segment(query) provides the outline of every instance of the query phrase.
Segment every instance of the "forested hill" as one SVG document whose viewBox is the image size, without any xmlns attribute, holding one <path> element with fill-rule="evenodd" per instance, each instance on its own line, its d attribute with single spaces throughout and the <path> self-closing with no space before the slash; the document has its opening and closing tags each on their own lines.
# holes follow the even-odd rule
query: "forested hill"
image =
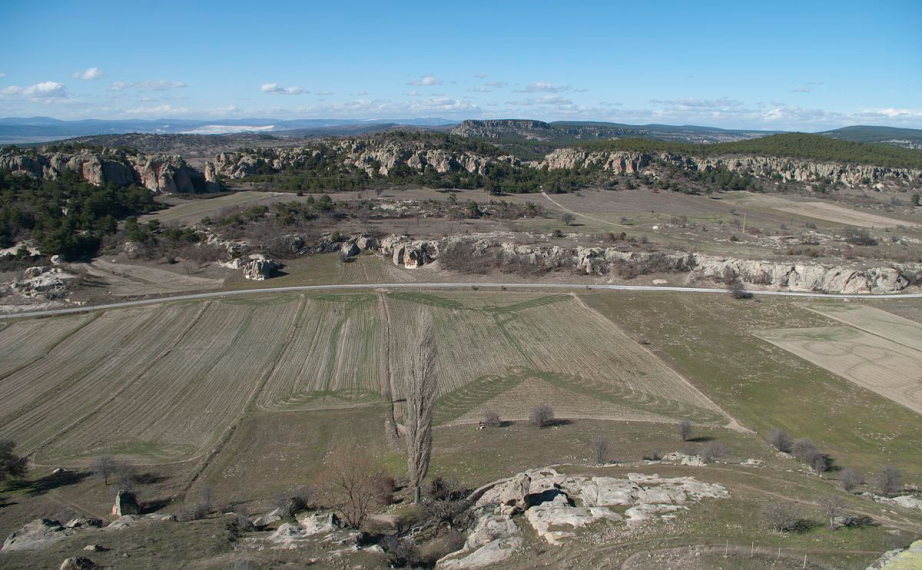
<svg viewBox="0 0 922 570">
<path fill-rule="evenodd" d="M 897 168 L 922 169 L 922 151 L 909 149 L 883 144 L 873 144 L 847 141 L 816 134 L 784 133 L 755 139 L 715 144 L 699 144 L 679 143 L 637 138 L 587 142 L 578 146 L 590 150 L 607 151 L 668 152 L 682 155 L 702 157 L 738 154 L 790 158 L 821 162 L 839 162 Z"/>
</svg>

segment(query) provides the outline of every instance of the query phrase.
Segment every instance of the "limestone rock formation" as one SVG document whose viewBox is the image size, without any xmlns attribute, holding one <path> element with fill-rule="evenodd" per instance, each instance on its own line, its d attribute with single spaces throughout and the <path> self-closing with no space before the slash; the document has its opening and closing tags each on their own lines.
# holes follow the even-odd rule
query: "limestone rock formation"
<svg viewBox="0 0 922 570">
<path fill-rule="evenodd" d="M 339 529 L 341 525 L 339 520 L 333 512 L 319 513 L 308 514 L 298 518 L 298 524 L 305 536 L 309 536 L 329 533 Z"/>
<path fill-rule="evenodd" d="M 42 549 L 67 536 L 70 532 L 57 521 L 46 519 L 35 519 L 9 535 L 4 542 L 0 552 L 9 551 L 35 550 Z"/>
<path fill-rule="evenodd" d="M 115 501 L 111 511 L 113 516 L 120 517 L 127 515 L 136 515 L 140 514 L 140 508 L 135 494 L 129 491 L 119 490 L 116 495 Z"/>
<path fill-rule="evenodd" d="M 238 269 L 242 270 L 245 278 L 252 280 L 264 280 L 273 277 L 284 265 L 271 259 L 262 254 L 251 254 L 245 258 L 241 257 L 232 260 L 221 264 L 221 266 L 231 269 Z"/>
<path fill-rule="evenodd" d="M 579 529 L 600 521 L 607 521 L 617 524 L 624 520 L 629 526 L 637 526 L 654 517 L 666 518 L 705 498 L 724 499 L 730 495 L 722 485 L 702 482 L 690 477 L 661 478 L 657 475 L 629 473 L 627 478 L 571 476 L 561 474 L 551 467 L 527 471 L 478 489 L 473 495 L 475 522 L 462 549 L 439 560 L 436 568 L 449 569 L 475 568 L 499 564 L 511 557 L 522 544 L 521 529 L 515 520 L 526 521 L 538 535 L 552 545 L 560 545 L 574 539 Z M 521 519 L 513 519 L 508 506 L 522 503 L 525 512 Z M 628 507 L 623 516 L 612 507 Z"/>
<path fill-rule="evenodd" d="M 809 160 L 764 156 L 731 155 L 716 157 L 698 157 L 662 152 L 655 153 L 620 151 L 589 151 L 577 148 L 563 148 L 551 152 L 537 166 L 552 169 L 571 169 L 587 167 L 598 167 L 617 174 L 630 174 L 640 172 L 657 162 L 688 170 L 708 172 L 719 169 L 748 174 L 760 178 L 811 183 L 823 181 L 854 186 L 887 183 L 900 186 L 919 183 L 922 179 L 922 170 L 916 169 L 881 167 L 862 164 L 811 161 Z"/>
<path fill-rule="evenodd" d="M 83 149 L 70 152 L 49 152 L 15 149 L 0 149 L 0 169 L 41 179 L 54 180 L 69 172 L 94 185 L 111 184 L 118 186 L 137 184 L 157 192 L 191 192 L 212 190 L 218 188 L 206 184 L 203 176 L 187 164 L 180 155 L 147 155 L 114 149 L 104 148 L 100 149 Z"/>
<path fill-rule="evenodd" d="M 81 556 L 76 557 L 71 557 L 64 560 L 58 570 L 91 570 L 99 567 L 91 559 Z"/>
<path fill-rule="evenodd" d="M 426 265 L 438 259 L 441 252 L 457 247 L 469 249 L 472 259 L 483 259 L 484 263 L 507 262 L 549 270 L 566 269 L 589 275 L 604 275 L 618 272 L 619 267 L 638 268 L 638 273 L 659 272 L 684 273 L 686 284 L 703 281 L 721 283 L 729 272 L 746 285 L 794 291 L 855 294 L 860 293 L 878 294 L 899 292 L 913 283 L 922 270 L 921 264 L 907 264 L 888 266 L 845 265 L 744 259 L 689 253 L 625 251 L 616 248 L 547 246 L 497 241 L 494 236 L 451 237 L 440 240 L 415 240 L 402 236 L 391 235 L 384 238 L 373 249 L 400 267 L 413 269 Z"/>
</svg>

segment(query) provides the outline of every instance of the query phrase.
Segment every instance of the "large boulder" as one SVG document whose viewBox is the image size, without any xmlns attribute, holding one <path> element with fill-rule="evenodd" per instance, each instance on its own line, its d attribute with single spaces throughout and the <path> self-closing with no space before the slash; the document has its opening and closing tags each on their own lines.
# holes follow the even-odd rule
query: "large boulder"
<svg viewBox="0 0 922 570">
<path fill-rule="evenodd" d="M 91 559 L 81 556 L 64 559 L 58 570 L 91 570 L 99 567 Z"/>
<path fill-rule="evenodd" d="M 15 551 L 44 549 L 55 542 L 66 537 L 69 533 L 58 521 L 46 519 L 35 519 L 9 535 L 5 541 L 0 551 Z"/>
<path fill-rule="evenodd" d="M 341 525 L 339 520 L 334 513 L 330 512 L 320 513 L 308 514 L 298 518 L 298 523 L 304 535 L 308 536 L 331 533 L 339 529 Z"/>
<path fill-rule="evenodd" d="M 436 567 L 445 570 L 449 569 L 455 570 L 486 567 L 500 564 L 510 558 L 514 552 L 522 547 L 523 541 L 521 530 L 511 517 L 507 515 L 493 513 L 488 510 L 480 509 L 480 515 L 470 532 L 462 549 L 454 553 L 449 554 L 438 561 Z"/>
<path fill-rule="evenodd" d="M 119 490 L 116 495 L 114 504 L 111 511 L 112 515 L 117 517 L 121 517 L 125 515 L 135 515 L 140 514 L 140 506 L 136 496 L 132 491 Z"/>
</svg>

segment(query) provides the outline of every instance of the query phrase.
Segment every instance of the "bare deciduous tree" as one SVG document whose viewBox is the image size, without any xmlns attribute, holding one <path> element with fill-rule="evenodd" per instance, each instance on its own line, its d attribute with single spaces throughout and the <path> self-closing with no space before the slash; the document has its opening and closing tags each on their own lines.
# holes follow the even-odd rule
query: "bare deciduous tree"
<svg viewBox="0 0 922 570">
<path fill-rule="evenodd" d="M 565 212 L 560 214 L 559 218 L 565 225 L 570 226 L 575 220 L 575 215 L 569 212 Z"/>
<path fill-rule="evenodd" d="M 327 456 L 324 462 L 325 468 L 318 477 L 318 491 L 322 502 L 338 511 L 347 525 L 357 529 L 361 527 L 371 510 L 381 504 L 381 480 L 383 473 L 366 448 L 342 445 L 333 449 Z"/>
<path fill-rule="evenodd" d="M 431 316 L 427 312 L 418 329 L 419 333 L 417 344 L 412 354 L 410 374 L 406 406 L 405 433 L 408 457 L 409 486 L 413 489 L 414 503 L 420 503 L 423 481 L 428 471 L 431 456 L 432 436 L 432 419 L 436 396 L 436 384 L 435 371 L 436 349 L 433 324 Z"/>
<path fill-rule="evenodd" d="M 785 430 L 778 428 L 773 428 L 769 434 L 769 441 L 772 446 L 779 451 L 787 453 L 791 452 L 792 446 L 792 440 Z"/>
<path fill-rule="evenodd" d="M 702 459 L 705 463 L 711 463 L 716 460 L 727 456 L 729 452 L 725 444 L 718 441 L 709 441 L 702 447 L 700 455 Z"/>
<path fill-rule="evenodd" d="M 552 407 L 546 404 L 541 404 L 532 408 L 529 418 L 529 422 L 536 427 L 542 428 L 551 424 L 554 420 L 554 413 Z"/>
<path fill-rule="evenodd" d="M 677 425 L 677 429 L 679 436 L 682 441 L 688 441 L 692 431 L 692 424 L 690 420 L 686 418 L 681 420 Z"/>
<path fill-rule="evenodd" d="M 484 413 L 483 425 L 487 427 L 500 427 L 502 424 L 499 414 L 496 411 L 489 410 Z"/>
<path fill-rule="evenodd" d="M 829 526 L 832 530 L 836 527 L 836 523 L 835 519 L 846 514 L 848 505 L 842 498 L 836 495 L 830 495 L 820 500 L 820 505 L 826 518 L 829 520 Z"/>
<path fill-rule="evenodd" d="M 105 485 L 109 485 L 110 479 L 114 474 L 118 466 L 118 462 L 113 457 L 106 455 L 95 457 L 90 466 L 90 469 L 93 474 L 103 479 Z"/>
<path fill-rule="evenodd" d="M 843 470 L 841 477 L 841 485 L 844 490 L 850 492 L 864 484 L 864 477 L 856 471 L 850 468 L 847 468 Z"/>
<path fill-rule="evenodd" d="M 800 460 L 806 462 L 809 456 L 817 450 L 815 444 L 809 439 L 804 438 L 796 440 L 792 444 L 790 453 Z"/>
<path fill-rule="evenodd" d="M 601 435 L 596 435 L 592 441 L 592 445 L 595 462 L 600 465 L 606 462 L 608 443 L 607 439 Z"/>
<path fill-rule="evenodd" d="M 902 474 L 897 468 L 888 465 L 881 470 L 876 479 L 877 486 L 881 494 L 885 496 L 891 496 L 897 494 L 902 488 Z"/>
</svg>

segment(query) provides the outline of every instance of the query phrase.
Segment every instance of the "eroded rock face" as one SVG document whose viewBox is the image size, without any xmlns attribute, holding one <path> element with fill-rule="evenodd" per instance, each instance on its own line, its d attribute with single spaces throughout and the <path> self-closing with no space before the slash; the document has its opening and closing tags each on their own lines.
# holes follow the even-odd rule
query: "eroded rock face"
<svg viewBox="0 0 922 570">
<path fill-rule="evenodd" d="M 73 152 L 57 152 L 51 153 L 9 149 L 0 150 L 0 168 L 41 179 L 55 180 L 67 172 L 74 173 L 85 181 L 95 185 L 112 184 L 118 186 L 137 184 L 157 192 L 188 192 L 205 191 L 218 188 L 206 184 L 203 176 L 187 164 L 180 155 L 147 155 L 106 148 L 101 150 L 86 149 Z"/>
<path fill-rule="evenodd" d="M 238 269 L 242 270 L 245 278 L 252 280 L 264 280 L 273 277 L 284 265 L 271 259 L 261 254 L 252 254 L 244 258 L 242 257 L 220 264 L 224 267 L 231 269 Z"/>
<path fill-rule="evenodd" d="M 565 476 L 550 468 L 525 472 L 529 479 L 528 492 L 523 498 L 527 505 L 524 516 L 537 533 L 551 544 L 561 544 L 573 538 L 576 530 L 600 520 L 620 521 L 625 518 L 610 507 L 629 507 L 625 513 L 628 525 L 636 525 L 657 516 L 668 516 L 690 504 L 708 498 L 729 498 L 729 493 L 721 485 L 702 482 L 690 477 L 662 478 L 658 476 L 632 473 L 625 479 L 609 477 L 587 477 Z M 500 482 L 485 492 L 475 504 L 482 509 L 494 504 L 494 513 L 502 511 L 503 501 L 519 495 L 522 474 Z"/>
<path fill-rule="evenodd" d="M 917 183 L 922 179 L 922 170 L 884 167 L 846 163 L 823 162 L 777 157 L 730 155 L 718 157 L 696 157 L 663 152 L 655 153 L 620 151 L 588 151 L 577 148 L 561 148 L 549 154 L 538 164 L 539 168 L 545 166 L 550 169 L 574 169 L 586 167 L 600 167 L 604 170 L 619 174 L 639 173 L 655 162 L 663 163 L 687 170 L 708 172 L 721 169 L 748 174 L 765 179 L 777 179 L 807 183 L 824 181 L 854 186 L 884 183 L 900 186 Z"/>
<path fill-rule="evenodd" d="M 318 513 L 305 515 L 298 518 L 298 525 L 305 536 L 309 536 L 329 533 L 339 529 L 341 525 L 339 520 L 333 512 L 327 513 Z"/>
<path fill-rule="evenodd" d="M 111 512 L 113 516 L 120 517 L 127 515 L 136 515 L 140 514 L 140 507 L 135 494 L 129 491 L 119 490 L 116 495 L 115 501 Z"/>
<path fill-rule="evenodd" d="M 742 259 L 690 253 L 623 251 L 613 248 L 589 247 L 564 247 L 492 241 L 488 238 L 463 238 L 453 237 L 440 240 L 415 240 L 402 236 L 390 235 L 373 246 L 376 252 L 391 259 L 394 264 L 406 268 L 417 268 L 438 260 L 440 253 L 454 247 L 467 248 L 475 260 L 481 258 L 485 263 L 512 262 L 549 270 L 566 269 L 589 275 L 604 275 L 617 272 L 620 266 L 655 267 L 657 272 L 685 273 L 686 284 L 698 281 L 722 282 L 727 273 L 735 275 L 743 284 L 796 291 L 855 294 L 860 293 L 892 293 L 901 291 L 910 285 L 914 276 L 922 271 L 922 264 L 909 264 L 874 267 Z"/>
<path fill-rule="evenodd" d="M 217 154 L 214 163 L 207 163 L 204 170 L 206 181 L 214 181 L 221 177 L 237 179 L 269 172 L 276 172 L 293 168 L 305 168 L 320 161 L 329 161 L 364 171 L 369 176 L 387 176 L 396 169 L 410 169 L 419 173 L 431 168 L 439 173 L 458 172 L 485 174 L 490 165 L 498 163 L 518 165 L 519 161 L 513 156 L 488 156 L 466 151 L 451 151 L 438 148 L 430 148 L 424 141 L 376 139 L 346 139 L 319 143 L 308 147 L 271 149 L 262 149 L 257 152 L 226 152 Z"/>
<path fill-rule="evenodd" d="M 35 519 L 9 535 L 5 541 L 0 551 L 16 551 L 44 549 L 55 542 L 64 538 L 72 532 L 67 530 L 57 521 L 46 519 Z"/>
<path fill-rule="evenodd" d="M 489 508 L 479 510 L 475 525 L 470 531 L 462 549 L 443 558 L 438 561 L 436 567 L 440 569 L 468 569 L 485 567 L 501 563 L 511 557 L 514 552 L 522 546 L 523 540 L 521 530 L 508 514 L 498 514 Z"/>
</svg>

